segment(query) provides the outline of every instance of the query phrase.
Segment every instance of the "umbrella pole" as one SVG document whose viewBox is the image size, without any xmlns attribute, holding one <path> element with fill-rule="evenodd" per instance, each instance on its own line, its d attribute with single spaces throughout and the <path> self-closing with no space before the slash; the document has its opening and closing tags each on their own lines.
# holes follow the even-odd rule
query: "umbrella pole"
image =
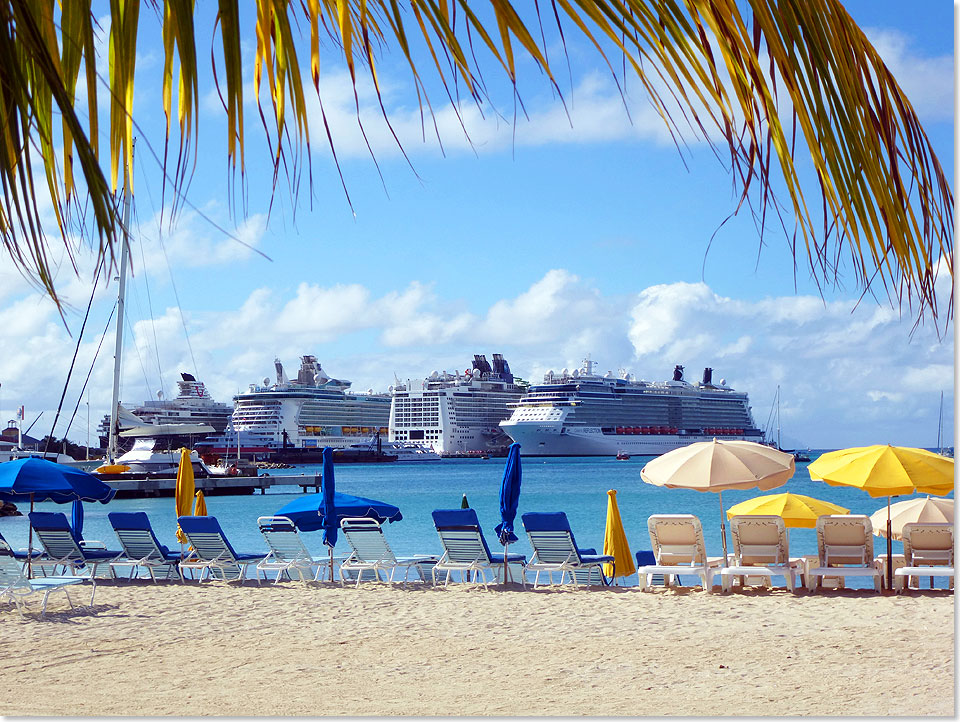
<svg viewBox="0 0 960 722">
<path fill-rule="evenodd" d="M 509 547 L 509 543 L 504 545 L 504 559 L 503 580 L 503 584 L 506 585 L 508 577 L 508 569 L 507 556 Z"/>
<path fill-rule="evenodd" d="M 334 580 L 334 568 L 333 551 L 333 547 L 328 547 L 329 553 L 329 567 L 330 581 L 333 582 Z"/>
<path fill-rule="evenodd" d="M 28 579 L 32 578 L 32 521 L 29 525 L 28 540 Z M 30 511 L 34 512 L 34 494 L 30 493 Z M 54 568 L 54 574 L 56 571 Z"/>
<path fill-rule="evenodd" d="M 891 520 L 890 495 L 887 498 L 887 506 L 888 516 L 886 528 L 887 544 L 887 590 L 893 590 L 892 574 L 892 525 Z"/>
<path fill-rule="evenodd" d="M 725 518 L 722 500 L 722 490 L 718 494 L 720 504 L 721 524 L 722 543 L 724 555 L 724 565 L 729 566 L 727 547 L 726 531 L 725 526 Z"/>
</svg>

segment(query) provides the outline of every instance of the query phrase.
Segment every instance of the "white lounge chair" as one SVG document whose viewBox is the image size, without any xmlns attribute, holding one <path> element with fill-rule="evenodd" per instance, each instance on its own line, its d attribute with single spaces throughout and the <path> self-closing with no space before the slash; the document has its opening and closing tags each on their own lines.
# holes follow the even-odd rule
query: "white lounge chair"
<svg viewBox="0 0 960 722">
<path fill-rule="evenodd" d="M 177 567 L 182 555 L 159 543 L 153 531 L 148 516 L 143 512 L 112 512 L 107 515 L 123 549 L 123 556 L 110 562 L 112 571 L 116 566 L 130 566 L 130 579 L 140 567 L 146 568 L 152 580 L 156 583 L 155 568 L 166 567 L 166 577 L 177 577 Z"/>
<path fill-rule="evenodd" d="M 553 585 L 553 573 L 560 572 L 560 585 L 568 574 L 575 588 L 581 583 L 585 583 L 589 588 L 591 582 L 603 585 L 608 583 L 602 571 L 603 564 L 615 562 L 612 556 L 596 555 L 594 550 L 578 549 L 567 518 L 564 512 L 548 513 L 529 512 L 522 515 L 522 522 L 534 552 L 533 558 L 525 565 L 525 571 L 535 572 L 534 589 L 538 586 L 541 573 L 547 572 L 550 585 Z"/>
<path fill-rule="evenodd" d="M 319 580 L 323 568 L 329 564 L 328 560 L 323 558 L 314 558 L 303 542 L 292 520 L 284 516 L 264 516 L 257 519 L 260 531 L 270 551 L 267 556 L 257 563 L 257 570 L 263 572 L 266 579 L 266 571 L 273 571 L 277 573 L 275 584 L 283 578 L 292 579 L 292 572 L 296 573 L 301 581 L 308 581 L 305 572 L 315 581 Z"/>
<path fill-rule="evenodd" d="M 696 516 L 689 514 L 661 514 L 648 517 L 648 530 L 656 564 L 640 567 L 637 571 L 640 588 L 645 591 L 651 587 L 651 579 L 656 574 L 664 574 L 664 585 L 669 587 L 672 575 L 687 574 L 696 574 L 700 579 L 704 590 L 711 591 L 713 575 L 720 571 L 723 561 L 723 557 L 707 557 L 701 522 Z"/>
<path fill-rule="evenodd" d="M 772 585 L 772 576 L 783 576 L 789 589 L 795 592 L 796 575 L 803 573 L 802 558 L 789 558 L 789 537 L 783 518 L 775 515 L 738 515 L 731 518 L 731 532 L 733 540 L 733 563 L 720 571 L 723 592 L 730 592 L 735 577 L 741 577 L 741 583 L 752 577 L 762 578 L 764 585 Z"/>
<path fill-rule="evenodd" d="M 11 599 L 21 616 L 23 616 L 23 599 L 33 594 L 43 592 L 43 596 L 40 617 L 44 617 L 49 595 L 55 591 L 63 591 L 71 608 L 75 608 L 67 591 L 67 587 L 90 581 L 92 585 L 90 604 L 92 608 L 96 589 L 96 580 L 92 577 L 83 577 L 72 575 L 51 576 L 29 579 L 24 573 L 22 563 L 14 557 L 12 549 L 4 542 L 0 542 L 0 598 L 6 596 Z"/>
<path fill-rule="evenodd" d="M 491 553 L 483 536 L 475 510 L 474 509 L 433 510 L 432 516 L 445 552 L 431 570 L 433 582 L 436 586 L 438 572 L 446 572 L 444 587 L 449 583 L 451 572 L 458 571 L 464 576 L 473 573 L 475 581 L 479 580 L 486 590 L 488 583 L 486 577 L 487 572 L 491 572 L 493 581 L 497 580 L 503 569 L 504 563 L 524 564 L 527 558 L 521 554 Z M 525 580 L 521 574 L 521 581 L 525 587 Z"/>
<path fill-rule="evenodd" d="M 955 578 L 954 563 L 954 533 L 952 524 L 934 523 L 908 523 L 903 526 L 902 536 L 905 565 L 895 570 L 894 587 L 899 594 L 910 587 L 909 579 L 916 578 L 919 586 L 919 577 L 930 577 L 932 587 L 932 577 L 940 576 L 949 577 L 951 587 Z"/>
<path fill-rule="evenodd" d="M 820 586 L 825 577 L 872 577 L 876 591 L 880 593 L 882 584 L 882 571 L 878 563 L 874 560 L 873 537 L 873 528 L 869 517 L 864 515 L 825 515 L 818 518 L 816 528 L 819 566 L 807 570 L 806 580 L 809 591 L 814 591 Z"/>
<path fill-rule="evenodd" d="M 372 571 L 374 579 L 379 579 L 379 572 L 389 573 L 386 581 L 393 583 L 395 574 L 398 569 L 404 569 L 403 587 L 406 586 L 411 570 L 415 570 L 422 581 L 426 581 L 423 569 L 427 566 L 433 567 L 439 559 L 435 556 L 397 557 L 389 546 L 379 522 L 374 519 L 362 517 L 349 517 L 341 520 L 341 529 L 352 550 L 350 555 L 340 564 L 340 573 L 341 583 L 345 584 L 348 578 L 352 581 L 354 575 L 357 588 L 362 581 L 364 571 Z"/>
<path fill-rule="evenodd" d="M 238 580 L 241 586 L 245 578 L 247 568 L 261 562 L 267 555 L 263 554 L 238 553 L 232 547 L 215 517 L 209 516 L 180 516 L 177 522 L 193 548 L 190 553 L 178 566 L 182 581 L 184 569 L 200 569 L 200 583 L 207 572 L 212 577 L 226 581 Z M 260 584 L 260 575 L 258 570 L 255 575 Z"/>
<path fill-rule="evenodd" d="M 77 575 L 80 570 L 86 570 L 91 578 L 95 576 L 99 565 L 107 565 L 113 577 L 114 575 L 110 562 L 120 557 L 123 551 L 105 549 L 102 542 L 77 542 L 65 515 L 59 512 L 46 512 L 32 511 L 27 514 L 34 532 L 44 548 L 44 555 L 38 559 L 31 560 L 34 568 L 38 567 L 42 570 L 50 566 L 55 574 L 58 567 L 62 567 L 73 575 Z"/>
</svg>

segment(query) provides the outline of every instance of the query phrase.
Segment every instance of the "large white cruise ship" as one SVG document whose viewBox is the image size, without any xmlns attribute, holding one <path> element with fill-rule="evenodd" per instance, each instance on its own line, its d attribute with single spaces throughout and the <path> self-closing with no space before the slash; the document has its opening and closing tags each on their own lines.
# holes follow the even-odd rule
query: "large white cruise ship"
<svg viewBox="0 0 960 722">
<path fill-rule="evenodd" d="M 391 442 L 416 442 L 431 446 L 435 452 L 447 456 L 499 453 L 509 445 L 510 440 L 498 425 L 511 414 L 508 404 L 520 400 L 529 385 L 513 376 L 505 359 L 499 354 L 493 354 L 492 367 L 484 355 L 475 355 L 472 367 L 463 373 L 434 372 L 420 383 L 420 389 L 412 389 L 410 382 L 392 387 L 392 400 L 389 425 Z"/>
<path fill-rule="evenodd" d="M 691 443 L 715 438 L 763 441 L 763 432 L 755 426 L 746 393 L 734 391 L 721 379 L 717 385 L 712 382 L 712 368 L 705 369 L 702 382 L 689 383 L 683 379 L 683 366 L 676 366 L 672 381 L 648 382 L 634 379 L 623 371 L 617 378 L 610 372 L 603 376 L 593 373 L 594 362 L 587 358 L 580 369 L 545 374 L 543 385 L 531 386 L 528 393 L 513 406 L 513 414 L 499 425 L 514 440 L 521 444 L 521 455 L 528 456 L 613 456 L 619 454 L 658 455 Z"/>
<path fill-rule="evenodd" d="M 388 433 L 391 399 L 388 393 L 347 393 L 352 382 L 328 377 L 314 355 L 304 355 L 296 379 L 287 379 L 279 359 L 275 359 L 276 381 L 273 385 L 267 377 L 261 385 L 250 384 L 249 390 L 235 396 L 231 428 L 233 449 L 236 445 L 236 431 L 242 440 L 247 437 L 256 439 L 273 451 L 318 450 L 325 446 L 342 449 L 380 434 L 384 438 Z"/>
</svg>

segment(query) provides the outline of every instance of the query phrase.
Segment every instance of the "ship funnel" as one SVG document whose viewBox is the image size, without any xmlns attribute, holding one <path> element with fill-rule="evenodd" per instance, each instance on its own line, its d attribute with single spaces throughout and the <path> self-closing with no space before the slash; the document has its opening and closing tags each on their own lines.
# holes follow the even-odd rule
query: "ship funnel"
<svg viewBox="0 0 960 722">
<path fill-rule="evenodd" d="M 703 377 L 703 385 L 712 385 L 712 373 L 713 369 L 709 367 L 704 368 Z"/>
<path fill-rule="evenodd" d="M 675 381 L 683 381 L 683 373 L 684 367 L 681 365 L 676 365 L 674 370 L 673 379 Z"/>
</svg>

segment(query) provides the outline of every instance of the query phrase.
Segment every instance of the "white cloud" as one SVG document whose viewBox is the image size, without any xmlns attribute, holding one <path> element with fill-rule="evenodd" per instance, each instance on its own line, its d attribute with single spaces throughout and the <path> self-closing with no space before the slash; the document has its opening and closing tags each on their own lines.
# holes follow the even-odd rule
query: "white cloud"
<svg viewBox="0 0 960 722">
<path fill-rule="evenodd" d="M 907 95 L 918 114 L 926 120 L 952 120 L 954 115 L 954 60 L 952 55 L 933 57 L 922 57 L 916 53 L 912 40 L 900 31 L 886 28 L 864 28 L 865 32 Z"/>
</svg>

